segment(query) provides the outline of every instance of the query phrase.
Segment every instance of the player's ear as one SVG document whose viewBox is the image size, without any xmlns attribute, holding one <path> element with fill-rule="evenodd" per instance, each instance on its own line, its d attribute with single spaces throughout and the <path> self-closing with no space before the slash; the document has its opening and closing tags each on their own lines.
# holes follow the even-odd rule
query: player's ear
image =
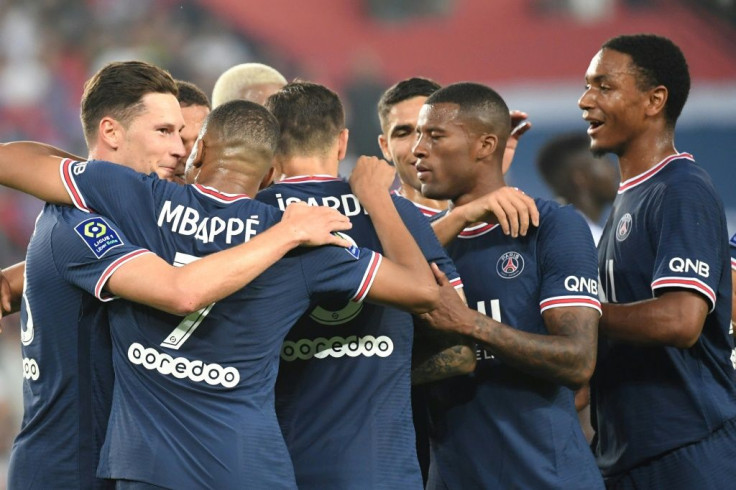
<svg viewBox="0 0 736 490">
<path fill-rule="evenodd" d="M 111 117 L 107 116 L 101 119 L 98 126 L 98 134 L 97 138 L 100 143 L 109 148 L 116 150 L 120 147 L 121 140 L 123 136 L 123 129 L 121 124 L 116 120 Z"/>
<path fill-rule="evenodd" d="M 274 175 L 276 170 L 274 166 L 271 166 L 266 173 L 261 181 L 261 182 L 259 186 L 259 191 L 265 189 L 270 186 L 273 182 Z"/>
<path fill-rule="evenodd" d="M 349 136 L 349 131 L 346 127 L 346 129 L 341 130 L 338 136 L 338 160 L 344 159 L 347 151 L 347 147 Z"/>
<path fill-rule="evenodd" d="M 647 103 L 646 112 L 647 116 L 655 116 L 660 113 L 663 112 L 668 98 L 668 91 L 666 87 L 660 85 L 650 90 Z"/>
<path fill-rule="evenodd" d="M 201 166 L 204 159 L 205 149 L 203 138 L 200 137 L 196 140 L 191 153 L 190 152 L 189 160 L 194 167 L 197 168 Z"/>
<path fill-rule="evenodd" d="M 483 133 L 477 137 L 475 147 L 476 159 L 481 160 L 490 157 L 495 152 L 498 147 L 498 136 L 491 133 Z"/>
<path fill-rule="evenodd" d="M 388 141 L 385 135 L 383 133 L 378 135 L 378 143 L 383 155 L 384 159 L 390 162 L 394 161 L 390 154 L 388 146 Z"/>
</svg>

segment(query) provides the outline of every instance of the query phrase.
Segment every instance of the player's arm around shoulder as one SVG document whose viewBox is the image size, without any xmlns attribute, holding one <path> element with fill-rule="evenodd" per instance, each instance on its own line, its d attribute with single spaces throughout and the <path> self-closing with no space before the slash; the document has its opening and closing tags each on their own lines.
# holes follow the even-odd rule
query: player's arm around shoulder
<svg viewBox="0 0 736 490">
<path fill-rule="evenodd" d="M 350 184 L 353 191 L 370 216 L 384 251 L 387 260 L 382 261 L 368 295 L 369 299 L 375 302 L 391 305 L 413 313 L 421 313 L 431 310 L 436 306 L 439 296 L 438 288 L 431 271 L 417 243 L 407 229 L 397 211 L 388 189 L 393 181 L 395 170 L 385 162 L 374 157 L 363 157 L 359 158 L 350 178 Z"/>
<path fill-rule="evenodd" d="M 510 235 L 514 237 L 526 235 L 530 226 L 539 226 L 539 213 L 533 198 L 528 196 L 517 188 L 505 186 L 468 203 L 456 207 L 452 207 L 448 212 L 432 222 L 432 227 L 440 243 L 445 246 L 452 242 L 465 227 L 477 222 L 498 223 L 506 235 Z"/>
<path fill-rule="evenodd" d="M 32 142 L 13 142 L 0 144 L 0 184 L 16 189 L 48 202 L 63 204 L 71 204 L 72 202 L 65 188 L 60 175 L 60 163 L 67 158 L 78 159 L 73 155 L 69 154 L 48 145 Z"/>
<path fill-rule="evenodd" d="M 350 245 L 346 240 L 332 232 L 349 230 L 352 226 L 349 219 L 336 210 L 325 207 L 310 207 L 303 203 L 289 205 L 279 222 L 244 243 L 191 262 L 181 267 L 175 267 L 153 254 L 146 254 L 136 260 L 125 263 L 114 272 L 108 281 L 107 290 L 118 296 L 174 314 L 187 315 L 211 303 L 218 301 L 244 287 L 294 248 L 301 246 L 335 245 L 345 247 Z"/>
</svg>

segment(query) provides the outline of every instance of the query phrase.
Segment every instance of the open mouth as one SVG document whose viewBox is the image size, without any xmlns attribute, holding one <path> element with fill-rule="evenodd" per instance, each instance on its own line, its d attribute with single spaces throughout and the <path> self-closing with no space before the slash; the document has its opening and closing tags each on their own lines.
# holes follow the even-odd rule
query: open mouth
<svg viewBox="0 0 736 490">
<path fill-rule="evenodd" d="M 595 133 L 599 130 L 599 128 L 603 126 L 604 123 L 600 121 L 594 120 L 589 120 L 589 127 L 587 131 L 588 134 L 591 135 Z"/>
</svg>

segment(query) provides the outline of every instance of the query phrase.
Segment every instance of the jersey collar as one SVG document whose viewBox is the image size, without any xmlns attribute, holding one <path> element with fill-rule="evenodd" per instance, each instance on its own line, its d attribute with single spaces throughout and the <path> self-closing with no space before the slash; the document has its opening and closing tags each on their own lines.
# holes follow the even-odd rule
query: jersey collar
<svg viewBox="0 0 736 490">
<path fill-rule="evenodd" d="M 246 199 L 250 199 L 250 197 L 244 194 L 230 194 L 221 192 L 211 187 L 198 184 L 193 184 L 192 186 L 197 192 L 218 202 L 227 204 Z"/>
<path fill-rule="evenodd" d="M 621 183 L 618 190 L 618 195 L 645 182 L 661 171 L 664 168 L 671 162 L 677 159 L 683 158 L 694 162 L 694 159 L 692 155 L 688 153 L 679 153 L 667 157 L 653 167 L 646 171 Z"/>
<path fill-rule="evenodd" d="M 311 175 L 307 176 L 298 176 L 288 177 L 274 183 L 277 184 L 281 184 L 286 183 L 290 184 L 295 183 L 320 182 L 335 181 L 339 181 L 342 179 L 329 175 Z"/>
</svg>

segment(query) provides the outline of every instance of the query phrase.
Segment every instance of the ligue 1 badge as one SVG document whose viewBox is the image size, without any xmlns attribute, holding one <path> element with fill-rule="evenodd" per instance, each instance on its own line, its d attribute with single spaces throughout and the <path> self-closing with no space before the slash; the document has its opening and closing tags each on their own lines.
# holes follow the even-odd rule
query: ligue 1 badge
<svg viewBox="0 0 736 490">
<path fill-rule="evenodd" d="M 521 254 L 511 251 L 502 255 L 497 262 L 497 266 L 496 267 L 498 275 L 502 278 L 507 279 L 511 279 L 520 275 L 524 268 L 524 260 Z"/>
<path fill-rule="evenodd" d="M 625 240 L 629 235 L 631 231 L 632 225 L 632 217 L 628 212 L 619 220 L 616 230 L 616 239 L 621 242 Z"/>
</svg>

